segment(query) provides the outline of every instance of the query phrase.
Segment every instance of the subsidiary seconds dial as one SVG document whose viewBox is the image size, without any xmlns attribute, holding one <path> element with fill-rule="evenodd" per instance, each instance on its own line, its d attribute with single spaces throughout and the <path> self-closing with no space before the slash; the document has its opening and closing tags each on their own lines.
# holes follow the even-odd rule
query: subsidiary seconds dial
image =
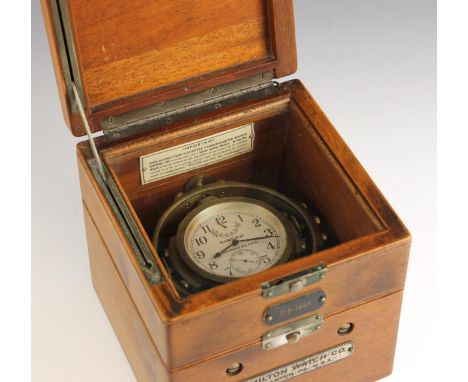
<svg viewBox="0 0 468 382">
<path fill-rule="evenodd" d="M 187 215 L 179 228 L 178 248 L 185 263 L 196 272 L 214 281 L 226 281 L 258 273 L 280 263 L 287 261 L 292 252 L 291 233 L 291 223 L 278 211 L 269 205 L 260 201 L 244 197 L 230 197 L 204 203 Z"/>
</svg>

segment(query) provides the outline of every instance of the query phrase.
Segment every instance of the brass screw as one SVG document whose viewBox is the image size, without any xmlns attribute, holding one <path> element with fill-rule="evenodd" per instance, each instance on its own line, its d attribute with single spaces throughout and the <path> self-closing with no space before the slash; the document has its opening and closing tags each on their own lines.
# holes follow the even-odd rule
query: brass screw
<svg viewBox="0 0 468 382">
<path fill-rule="evenodd" d="M 160 281 L 160 275 L 158 274 L 153 274 L 152 276 L 152 280 L 155 284 L 156 283 Z"/>
</svg>

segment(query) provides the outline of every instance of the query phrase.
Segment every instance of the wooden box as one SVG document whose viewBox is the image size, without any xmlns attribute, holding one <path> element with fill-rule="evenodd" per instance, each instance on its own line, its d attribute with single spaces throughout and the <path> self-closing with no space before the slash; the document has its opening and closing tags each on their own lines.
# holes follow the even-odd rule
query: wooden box
<svg viewBox="0 0 468 382">
<path fill-rule="evenodd" d="M 92 139 L 78 143 L 77 150 L 86 229 L 94 286 L 139 382 L 193 381 L 216 382 L 227 381 L 274 382 L 292 379 L 296 381 L 375 381 L 391 373 L 411 236 L 312 97 L 298 80 L 280 83 L 271 80 L 294 73 L 297 68 L 292 0 L 205 0 L 95 1 L 73 0 L 41 0 L 66 123 L 76 137 L 87 133 Z M 247 182 L 269 187 L 314 207 L 326 224 L 329 244 L 323 250 L 241 279 L 186 296 L 180 294 L 151 238 L 156 222 L 188 180 L 201 172 L 217 179 Z M 239 155 L 146 181 L 141 159 L 147 155 L 243 127 L 250 126 L 255 137 L 252 149 Z M 320 292 L 320 305 L 315 309 L 301 306 L 300 299 Z M 267 322 L 266 313 L 278 307 L 287 313 L 277 322 Z M 310 336 L 290 336 L 307 325 Z M 269 338 L 275 338 L 280 345 L 269 346 Z M 104 135 L 92 138 L 92 133 L 103 130 Z"/>
</svg>

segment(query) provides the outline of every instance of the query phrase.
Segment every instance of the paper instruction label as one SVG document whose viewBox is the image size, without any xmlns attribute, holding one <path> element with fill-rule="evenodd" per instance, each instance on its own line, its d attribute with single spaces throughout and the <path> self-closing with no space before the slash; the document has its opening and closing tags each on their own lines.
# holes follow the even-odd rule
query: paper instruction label
<svg viewBox="0 0 468 382">
<path fill-rule="evenodd" d="M 166 149 L 144 156 L 140 157 L 140 168 L 142 185 L 158 180 L 170 177 L 232 158 L 252 151 L 254 147 L 254 123 L 246 125 L 203 138 Z"/>
</svg>

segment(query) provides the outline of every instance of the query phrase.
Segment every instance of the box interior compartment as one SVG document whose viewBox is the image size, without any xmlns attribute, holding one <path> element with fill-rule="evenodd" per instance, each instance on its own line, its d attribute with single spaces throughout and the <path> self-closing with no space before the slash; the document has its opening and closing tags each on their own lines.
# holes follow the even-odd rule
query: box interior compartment
<svg viewBox="0 0 468 382">
<path fill-rule="evenodd" d="M 103 160 L 141 224 L 150 243 L 154 228 L 160 216 L 172 203 L 176 194 L 182 190 L 187 181 L 197 174 L 207 174 L 214 178 L 258 184 L 275 189 L 300 202 L 306 203 L 311 211 L 318 214 L 328 225 L 329 246 L 339 245 L 361 237 L 382 231 L 385 227 L 343 170 L 315 128 L 302 112 L 300 106 L 289 93 L 284 91 L 279 94 L 215 112 L 190 120 L 167 126 L 133 141 L 116 144 L 101 150 Z M 161 150 L 237 127 L 254 122 L 255 138 L 253 151 L 223 162 L 143 185 L 140 178 L 140 157 Z"/>
</svg>

